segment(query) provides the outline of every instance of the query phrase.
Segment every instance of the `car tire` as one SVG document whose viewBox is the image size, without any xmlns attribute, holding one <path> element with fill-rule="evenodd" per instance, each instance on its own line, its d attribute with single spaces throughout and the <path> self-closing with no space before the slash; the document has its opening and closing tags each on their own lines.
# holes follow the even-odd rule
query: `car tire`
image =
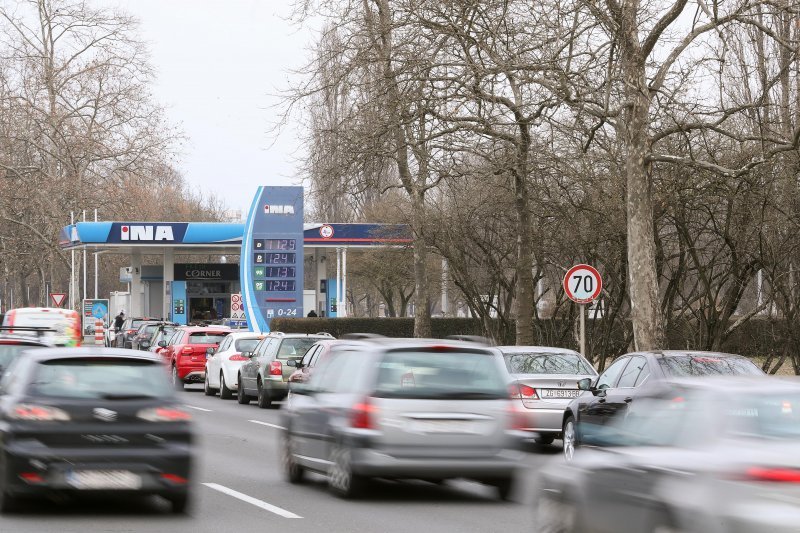
<svg viewBox="0 0 800 533">
<path fill-rule="evenodd" d="M 511 501 L 511 495 L 513 494 L 515 485 L 515 480 L 514 476 L 507 476 L 509 477 L 500 478 L 492 481 L 491 484 L 497 489 L 498 497 L 503 501 Z"/>
<path fill-rule="evenodd" d="M 562 434 L 563 444 L 562 449 L 564 457 L 567 462 L 571 462 L 574 458 L 575 451 L 578 447 L 577 435 L 574 416 L 569 415 L 565 418 Z"/>
<path fill-rule="evenodd" d="M 536 444 L 543 445 L 550 445 L 554 442 L 555 438 L 554 436 L 540 436 L 536 438 L 535 439 Z"/>
<path fill-rule="evenodd" d="M 227 387 L 224 377 L 224 373 L 220 372 L 220 382 L 219 397 L 224 400 L 232 398 L 233 391 Z"/>
<path fill-rule="evenodd" d="M 176 365 L 172 365 L 171 377 L 171 381 L 174 389 L 178 391 L 184 391 L 184 383 L 179 377 Z"/>
<path fill-rule="evenodd" d="M 258 390 L 257 403 L 259 408 L 263 409 L 267 409 L 272 407 L 272 400 L 268 388 L 263 386 L 261 378 L 259 378 L 257 382 Z"/>
<path fill-rule="evenodd" d="M 337 446 L 333 451 L 331 455 L 331 465 L 328 471 L 328 485 L 331 492 L 335 495 L 343 499 L 351 499 L 360 495 L 364 490 L 367 479 L 352 472 L 351 455 L 351 451 L 345 447 Z"/>
<path fill-rule="evenodd" d="M 243 384 L 241 376 L 239 374 L 238 381 L 239 384 L 237 390 L 237 402 L 242 405 L 246 405 L 250 403 L 250 397 L 246 393 Z"/>
<path fill-rule="evenodd" d="M 304 479 L 305 469 L 294 460 L 293 451 L 293 446 L 291 436 L 287 431 L 284 431 L 282 455 L 282 463 L 284 475 L 288 482 L 294 484 L 300 484 Z"/>
<path fill-rule="evenodd" d="M 211 387 L 209 381 L 209 376 L 207 371 L 206 374 L 204 382 L 204 395 L 207 396 L 215 396 L 216 394 L 216 390 L 212 388 Z"/>
<path fill-rule="evenodd" d="M 170 502 L 171 506 L 171 514 L 186 514 L 189 508 L 190 504 L 190 500 L 189 493 L 188 492 L 168 497 L 168 501 Z"/>
</svg>

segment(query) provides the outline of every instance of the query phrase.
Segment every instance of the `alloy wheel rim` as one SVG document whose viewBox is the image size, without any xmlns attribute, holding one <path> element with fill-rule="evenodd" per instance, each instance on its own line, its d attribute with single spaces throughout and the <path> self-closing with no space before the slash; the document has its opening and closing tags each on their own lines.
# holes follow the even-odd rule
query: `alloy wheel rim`
<svg viewBox="0 0 800 533">
<path fill-rule="evenodd" d="M 345 454 L 343 451 L 339 451 L 332 467 L 331 476 L 331 484 L 338 490 L 342 492 L 346 492 L 349 490 L 350 482 L 350 471 L 345 458 Z"/>
<path fill-rule="evenodd" d="M 574 456 L 575 442 L 574 425 L 572 421 L 568 421 L 566 425 L 563 438 L 563 444 L 564 454 L 567 461 L 571 461 Z"/>
</svg>

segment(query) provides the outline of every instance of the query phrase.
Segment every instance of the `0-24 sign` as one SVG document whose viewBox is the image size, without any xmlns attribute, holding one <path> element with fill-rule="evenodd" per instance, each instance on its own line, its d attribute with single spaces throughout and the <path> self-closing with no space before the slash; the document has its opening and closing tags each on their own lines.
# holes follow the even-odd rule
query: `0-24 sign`
<svg viewBox="0 0 800 533">
<path fill-rule="evenodd" d="M 584 264 L 578 264 L 569 269 L 564 278 L 563 285 L 567 297 L 577 303 L 584 304 L 589 303 L 595 300 L 600 296 L 602 289 L 602 280 L 600 274 L 594 267 Z"/>
</svg>

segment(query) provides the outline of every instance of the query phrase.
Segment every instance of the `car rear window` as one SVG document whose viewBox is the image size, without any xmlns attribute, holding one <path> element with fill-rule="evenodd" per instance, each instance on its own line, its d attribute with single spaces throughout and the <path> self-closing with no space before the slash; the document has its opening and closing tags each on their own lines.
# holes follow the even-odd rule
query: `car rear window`
<svg viewBox="0 0 800 533">
<path fill-rule="evenodd" d="M 519 374 L 555 374 L 594 375 L 593 370 L 577 354 L 565 353 L 532 352 L 516 353 L 504 354 L 505 364 L 510 373 Z"/>
<path fill-rule="evenodd" d="M 762 371 L 751 360 L 740 357 L 716 357 L 712 355 L 687 355 L 683 356 L 671 356 L 659 358 L 659 364 L 666 374 L 673 377 L 698 376 L 725 375 L 763 375 Z"/>
<path fill-rule="evenodd" d="M 37 365 L 32 382 L 29 387 L 31 393 L 38 396 L 82 399 L 129 399 L 170 396 L 170 387 L 163 366 L 157 362 L 121 358 L 112 360 L 86 357 L 88 358 L 60 359 L 43 362 Z"/>
<path fill-rule="evenodd" d="M 375 393 L 377 397 L 392 398 L 448 399 L 494 399 L 507 398 L 506 380 L 493 355 L 484 353 L 462 352 L 403 351 L 387 353 L 379 365 Z"/>
<path fill-rule="evenodd" d="M 307 352 L 309 348 L 319 340 L 318 338 L 289 338 L 283 340 L 280 345 L 277 355 L 278 359 L 300 358 Z"/>
<path fill-rule="evenodd" d="M 219 344 L 223 340 L 227 333 L 196 332 L 194 333 L 190 333 L 188 341 L 188 344 Z"/>
<path fill-rule="evenodd" d="M 251 339 L 240 339 L 236 341 L 235 346 L 235 350 L 241 352 L 253 352 L 256 346 L 257 346 L 261 339 L 257 338 Z"/>
<path fill-rule="evenodd" d="M 156 324 L 151 324 L 153 325 L 148 325 L 144 326 L 142 333 L 147 335 L 151 335 L 159 326 Z"/>
</svg>

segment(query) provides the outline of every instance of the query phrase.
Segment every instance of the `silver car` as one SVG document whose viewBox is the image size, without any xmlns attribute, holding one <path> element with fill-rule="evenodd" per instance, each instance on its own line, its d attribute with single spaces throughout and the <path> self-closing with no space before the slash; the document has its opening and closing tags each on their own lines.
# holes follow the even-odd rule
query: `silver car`
<svg viewBox="0 0 800 533">
<path fill-rule="evenodd" d="M 776 532 L 800 531 L 800 394 L 800 383 L 756 376 L 711 378 L 679 382 L 662 391 L 657 397 L 641 398 L 625 416 L 616 417 L 592 437 L 591 448 L 582 448 L 568 464 L 559 458 L 541 473 L 537 516 L 539 532 L 632 533 L 662 531 L 717 533 Z"/>
<path fill-rule="evenodd" d="M 597 373 L 589 362 L 577 352 L 567 349 L 532 346 L 500 346 L 496 348 L 502 355 L 511 379 L 511 394 L 525 420 L 524 430 L 535 435 L 536 443 L 549 444 L 556 438 L 560 437 L 565 410 L 570 401 L 581 393 L 577 385 L 578 380 L 585 378 L 595 379 Z"/>
<path fill-rule="evenodd" d="M 495 486 L 501 498 L 509 498 L 522 456 L 520 451 L 521 436 L 508 394 L 505 370 L 496 352 L 487 347 L 452 341 L 430 341 L 415 339 L 375 339 L 338 345 L 315 370 L 308 383 L 292 384 L 292 393 L 282 416 L 285 427 L 282 458 L 286 478 L 293 483 L 301 482 L 306 469 L 327 475 L 331 490 L 341 497 L 351 497 L 360 492 L 369 478 L 418 479 L 436 482 L 451 478 L 467 478 Z"/>
</svg>

